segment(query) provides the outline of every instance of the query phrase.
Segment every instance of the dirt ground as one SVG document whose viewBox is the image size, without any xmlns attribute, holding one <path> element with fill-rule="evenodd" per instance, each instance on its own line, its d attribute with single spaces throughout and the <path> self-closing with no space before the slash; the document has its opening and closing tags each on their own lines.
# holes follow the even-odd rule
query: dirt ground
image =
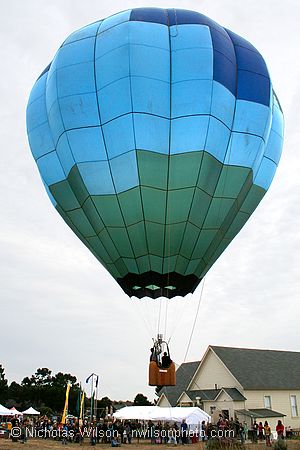
<svg viewBox="0 0 300 450">
<path fill-rule="evenodd" d="M 13 442 L 9 440 L 5 439 L 0 439 L 0 450 L 24 449 L 45 450 L 52 450 L 66 448 L 73 448 L 73 449 L 85 447 L 91 447 L 88 441 L 84 442 L 82 447 L 76 444 L 71 443 L 67 445 L 62 447 L 61 442 L 54 441 L 50 440 L 34 439 L 29 440 L 28 442 L 24 444 Z M 169 449 L 175 448 L 173 445 L 150 445 L 147 441 L 139 444 L 134 443 L 129 445 L 123 445 L 123 447 L 126 447 L 131 450 L 154 450 L 153 447 L 158 450 Z M 288 450 L 300 450 L 300 441 L 288 441 Z M 262 443 L 258 445 L 250 444 L 246 446 L 248 450 L 264 450 L 268 448 Z M 204 450 L 204 447 L 202 443 L 196 444 L 189 444 L 188 447 L 191 450 Z M 108 450 L 111 448 L 110 445 L 102 445 L 100 444 L 95 446 L 96 449 L 103 450 Z M 178 447 L 182 447 L 179 444 Z"/>
</svg>

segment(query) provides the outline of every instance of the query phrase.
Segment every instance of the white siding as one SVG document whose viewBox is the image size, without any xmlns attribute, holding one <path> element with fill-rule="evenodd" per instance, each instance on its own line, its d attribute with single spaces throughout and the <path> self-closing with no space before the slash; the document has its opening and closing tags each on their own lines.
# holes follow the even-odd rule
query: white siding
<svg viewBox="0 0 300 450">
<path fill-rule="evenodd" d="M 227 410 L 228 412 L 229 418 L 234 418 L 235 416 L 234 411 L 237 409 L 243 409 L 244 407 L 244 401 L 240 402 L 233 401 L 229 395 L 226 392 L 222 391 L 217 398 L 216 401 L 203 401 L 204 409 L 208 414 L 211 414 L 211 407 L 214 407 L 216 410 L 221 411 Z"/>
<path fill-rule="evenodd" d="M 157 406 L 164 407 L 169 407 L 171 406 L 166 397 L 163 393 L 158 400 L 157 405 Z"/>
<path fill-rule="evenodd" d="M 271 402 L 272 410 L 279 412 L 287 416 L 283 418 L 283 422 L 285 426 L 289 426 L 293 428 L 300 428 L 300 417 L 292 417 L 291 395 L 296 395 L 297 402 L 298 408 L 298 413 L 299 415 L 300 395 L 300 390 L 295 391 L 283 390 L 248 390 L 243 393 L 247 399 L 246 402 L 246 409 L 264 408 L 264 396 L 271 396 Z"/>
<path fill-rule="evenodd" d="M 238 402 L 233 402 L 229 396 L 225 393 L 221 393 L 216 401 L 203 401 L 203 408 L 209 415 L 213 406 L 218 410 L 229 410 L 229 416 L 234 417 L 234 411 L 244 409 L 256 409 L 265 408 L 265 404 L 264 400 L 265 396 L 270 396 L 271 400 L 271 409 L 284 415 L 283 420 L 284 425 L 293 428 L 300 428 L 300 390 L 293 391 L 291 390 L 244 390 L 243 388 L 217 356 L 210 347 L 208 349 L 205 356 L 188 390 L 197 390 L 214 389 L 216 384 L 218 389 L 224 387 L 235 387 L 246 397 L 246 401 Z M 292 413 L 291 396 L 296 396 L 297 408 L 299 417 L 292 417 Z M 158 401 L 158 406 L 170 406 L 164 395 Z M 185 393 L 180 399 L 181 403 L 188 404 L 190 400 Z M 274 431 L 278 418 L 268 420 Z"/>
<path fill-rule="evenodd" d="M 207 389 L 214 389 L 216 384 L 218 388 L 227 387 L 235 387 L 242 392 L 242 387 L 216 355 L 210 348 L 204 360 L 200 366 L 197 372 L 193 382 L 189 388 L 190 390 Z"/>
<path fill-rule="evenodd" d="M 203 404 L 203 409 L 209 414 L 211 414 L 211 407 L 215 407 L 216 411 L 228 410 L 229 416 L 229 418 L 234 418 L 235 416 L 235 410 L 242 409 L 244 409 L 244 402 L 234 402 L 231 400 L 222 400 L 224 401 L 218 399 L 218 401 L 204 401 Z"/>
<path fill-rule="evenodd" d="M 178 400 L 180 404 L 183 403 L 192 403 L 192 401 L 188 395 L 184 392 L 179 398 Z"/>
</svg>

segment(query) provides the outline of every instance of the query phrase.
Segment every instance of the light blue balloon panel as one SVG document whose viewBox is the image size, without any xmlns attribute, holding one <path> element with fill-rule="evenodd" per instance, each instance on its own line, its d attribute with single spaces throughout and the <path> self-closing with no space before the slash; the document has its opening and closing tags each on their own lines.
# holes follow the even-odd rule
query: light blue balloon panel
<svg viewBox="0 0 300 450">
<path fill-rule="evenodd" d="M 273 89 L 265 62 L 260 54 L 250 43 L 201 14 L 184 10 L 149 8 L 138 8 L 120 13 L 87 26 L 71 34 L 59 49 L 53 60 L 36 82 L 30 96 L 27 113 L 27 124 L 30 146 L 51 201 L 67 223 L 114 277 L 128 295 L 156 297 L 182 295 L 192 292 L 209 269 L 246 222 L 270 186 L 280 158 L 283 139 L 283 118 L 280 106 Z"/>
</svg>

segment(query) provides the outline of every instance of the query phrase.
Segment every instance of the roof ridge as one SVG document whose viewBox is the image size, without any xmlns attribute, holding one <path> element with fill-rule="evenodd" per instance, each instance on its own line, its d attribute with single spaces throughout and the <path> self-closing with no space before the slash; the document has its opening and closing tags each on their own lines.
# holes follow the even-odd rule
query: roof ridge
<svg viewBox="0 0 300 450">
<path fill-rule="evenodd" d="M 300 351 L 290 350 L 270 349 L 253 348 L 245 347 L 241 347 L 223 346 L 209 345 L 210 348 L 215 349 L 230 349 L 237 350 L 252 351 L 269 352 L 288 353 L 293 353 L 300 354 Z"/>
<path fill-rule="evenodd" d="M 184 391 L 188 392 L 207 391 L 219 391 L 224 388 L 216 388 L 218 389 L 212 388 L 207 388 L 209 389 L 203 388 L 205 389 L 187 389 Z"/>
<path fill-rule="evenodd" d="M 201 360 L 196 360 L 194 361 L 190 361 L 181 363 L 179 367 L 186 364 L 191 364 L 196 363 L 200 364 Z"/>
</svg>

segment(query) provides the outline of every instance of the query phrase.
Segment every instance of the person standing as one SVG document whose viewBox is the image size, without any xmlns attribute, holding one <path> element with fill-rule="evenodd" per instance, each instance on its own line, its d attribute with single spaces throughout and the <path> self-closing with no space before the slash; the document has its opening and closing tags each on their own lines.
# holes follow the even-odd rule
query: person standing
<svg viewBox="0 0 300 450">
<path fill-rule="evenodd" d="M 163 428 L 163 440 L 165 444 L 167 444 L 169 440 L 170 426 L 169 422 L 166 422 Z"/>
<path fill-rule="evenodd" d="M 157 444 L 161 444 L 162 442 L 162 426 L 160 421 L 156 424 L 155 429 L 155 443 Z"/>
<path fill-rule="evenodd" d="M 243 444 L 245 443 L 245 439 L 244 428 L 242 423 L 238 421 L 239 431 L 239 437 L 242 445 Z"/>
<path fill-rule="evenodd" d="M 246 421 L 244 421 L 243 425 L 243 429 L 245 441 L 248 439 L 248 426 Z"/>
<path fill-rule="evenodd" d="M 67 445 L 68 441 L 69 432 L 69 428 L 67 424 L 65 424 L 67 423 L 63 424 L 62 431 L 62 445 Z"/>
<path fill-rule="evenodd" d="M 257 435 L 258 431 L 258 425 L 256 421 L 255 419 L 252 425 L 252 439 L 253 443 L 256 443 L 257 441 L 258 433 Z"/>
<path fill-rule="evenodd" d="M 207 426 L 205 421 L 204 419 L 201 423 L 200 430 L 200 437 L 202 442 L 204 442 L 206 440 L 207 436 Z"/>
<path fill-rule="evenodd" d="M 278 423 L 276 427 L 276 431 L 277 433 L 278 439 L 283 439 L 284 437 L 284 426 L 281 421 L 282 420 L 278 420 Z"/>
<path fill-rule="evenodd" d="M 155 444 L 156 443 L 155 440 L 155 427 L 154 423 L 150 420 L 149 419 L 148 426 L 148 434 L 150 438 L 151 442 L 151 444 Z"/>
<path fill-rule="evenodd" d="M 131 444 L 132 440 L 132 432 L 131 427 L 129 422 L 128 421 L 125 425 L 125 431 L 126 437 L 128 444 Z"/>
<path fill-rule="evenodd" d="M 259 422 L 258 427 L 258 437 L 259 441 L 262 441 L 264 436 L 264 433 L 263 435 L 264 428 L 262 422 Z"/>
<path fill-rule="evenodd" d="M 267 421 L 265 421 L 264 426 L 264 431 L 266 440 L 266 444 L 269 448 L 271 445 L 271 429 Z"/>
<path fill-rule="evenodd" d="M 188 426 L 184 418 L 181 423 L 181 437 L 182 445 L 184 445 L 188 443 L 188 435 L 187 437 L 188 431 Z"/>
<path fill-rule="evenodd" d="M 241 425 L 237 417 L 235 418 L 235 422 L 232 418 L 229 424 L 229 429 L 235 430 L 234 431 L 234 433 L 236 437 L 240 437 L 241 427 Z"/>
<path fill-rule="evenodd" d="M 170 444 L 174 444 L 176 447 L 177 443 L 177 436 L 178 428 L 174 422 L 173 426 L 170 426 L 169 430 L 168 437 L 169 438 L 167 443 Z"/>
</svg>

